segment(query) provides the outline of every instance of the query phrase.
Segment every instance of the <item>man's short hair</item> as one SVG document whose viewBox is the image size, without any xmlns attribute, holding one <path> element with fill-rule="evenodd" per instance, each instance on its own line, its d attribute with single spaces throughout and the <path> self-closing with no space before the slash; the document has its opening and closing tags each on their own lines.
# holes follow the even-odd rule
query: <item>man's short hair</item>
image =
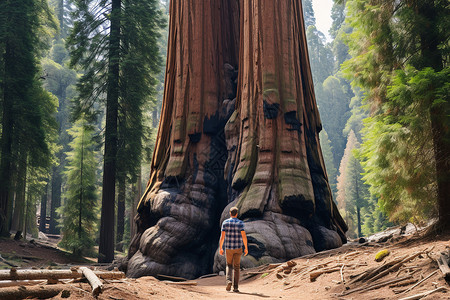
<svg viewBox="0 0 450 300">
<path fill-rule="evenodd" d="M 232 216 L 236 216 L 238 213 L 238 208 L 236 207 L 231 207 L 230 209 L 230 213 Z"/>
</svg>

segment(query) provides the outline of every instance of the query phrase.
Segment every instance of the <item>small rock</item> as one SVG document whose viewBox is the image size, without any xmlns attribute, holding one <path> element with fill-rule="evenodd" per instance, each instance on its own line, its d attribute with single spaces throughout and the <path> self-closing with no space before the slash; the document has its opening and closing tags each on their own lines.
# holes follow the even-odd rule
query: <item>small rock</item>
<svg viewBox="0 0 450 300">
<path fill-rule="evenodd" d="M 225 276 L 225 272 L 224 271 L 220 271 L 219 274 L 219 276 Z"/>
<path fill-rule="evenodd" d="M 332 288 L 329 286 L 325 286 L 325 290 L 329 291 L 328 290 Z"/>
<path fill-rule="evenodd" d="M 70 291 L 68 290 L 63 290 L 61 293 L 61 298 L 69 298 L 70 296 Z"/>
<path fill-rule="evenodd" d="M 291 269 L 289 268 L 290 269 L 285 269 L 284 272 L 284 274 L 290 274 L 291 273 Z"/>
<path fill-rule="evenodd" d="M 293 261 L 288 261 L 287 264 L 287 266 L 291 268 L 297 265 L 297 263 Z"/>
</svg>

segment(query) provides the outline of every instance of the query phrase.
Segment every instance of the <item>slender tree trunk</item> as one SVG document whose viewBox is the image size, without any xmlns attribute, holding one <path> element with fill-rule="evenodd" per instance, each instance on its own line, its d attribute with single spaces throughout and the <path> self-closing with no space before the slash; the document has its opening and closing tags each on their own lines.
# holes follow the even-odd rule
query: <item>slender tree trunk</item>
<svg viewBox="0 0 450 300">
<path fill-rule="evenodd" d="M 84 128 L 82 128 L 81 147 L 80 171 L 80 185 L 79 206 L 79 210 L 78 231 L 78 237 L 80 241 L 82 237 L 82 235 L 81 237 L 82 229 L 82 221 L 83 201 L 83 192 L 84 194 L 83 185 L 83 179 L 84 159 Z"/>
<path fill-rule="evenodd" d="M 141 170 L 141 166 L 138 171 L 138 173 L 137 182 L 133 184 L 132 191 L 132 202 L 130 212 L 130 237 L 134 237 L 137 232 L 136 223 L 134 219 L 137 213 L 137 206 L 139 202 L 140 198 L 142 194 L 142 185 Z"/>
<path fill-rule="evenodd" d="M 125 176 L 121 176 L 118 180 L 118 193 L 117 216 L 117 221 L 116 244 L 116 250 L 119 251 L 123 251 L 123 240 L 125 220 L 125 203 L 126 191 L 126 180 Z"/>
<path fill-rule="evenodd" d="M 47 183 L 45 190 L 41 198 L 40 216 L 39 231 L 46 233 L 46 220 L 47 208 L 48 192 L 49 184 Z"/>
<path fill-rule="evenodd" d="M 119 69 L 120 47 L 120 26 L 121 0 L 112 0 L 111 13 L 111 20 L 109 42 L 107 95 L 106 104 L 106 118 L 105 141 L 104 166 L 101 217 L 99 253 L 98 261 L 101 263 L 106 262 L 112 262 L 114 255 L 114 225 L 116 169 L 117 147 L 117 130 L 119 87 Z"/>
<path fill-rule="evenodd" d="M 355 182 L 356 196 L 356 200 L 357 218 L 357 223 L 358 237 L 360 237 L 362 236 L 361 227 L 360 204 L 359 204 L 361 201 L 359 193 L 359 188 L 358 177 L 357 175 L 353 175 L 355 176 Z"/>
<path fill-rule="evenodd" d="M 27 155 L 26 150 L 22 149 L 19 156 L 17 185 L 16 188 L 17 188 L 16 193 L 14 210 L 11 229 L 14 231 L 24 231 L 25 218 L 26 194 L 26 189 L 27 167 Z"/>
<path fill-rule="evenodd" d="M 53 168 L 51 184 L 51 198 L 50 211 L 49 234 L 59 234 L 60 232 L 59 228 L 57 227 L 58 223 L 57 219 L 58 215 L 56 210 L 61 206 L 61 194 L 62 176 L 60 170 L 60 165 Z"/>
</svg>

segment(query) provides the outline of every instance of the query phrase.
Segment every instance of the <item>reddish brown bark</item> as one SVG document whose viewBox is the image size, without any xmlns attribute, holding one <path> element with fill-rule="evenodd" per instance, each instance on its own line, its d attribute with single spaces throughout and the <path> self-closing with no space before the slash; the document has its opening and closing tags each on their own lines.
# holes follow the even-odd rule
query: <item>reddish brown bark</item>
<svg viewBox="0 0 450 300">
<path fill-rule="evenodd" d="M 186 1 L 172 0 L 164 100 L 149 184 L 139 204 L 137 217 L 138 233 L 134 236 L 129 253 L 128 276 L 166 274 L 193 277 L 211 271 L 213 256 L 216 249 L 221 219 L 227 216 L 228 206 L 237 205 L 240 209 L 240 217 L 244 220 L 249 241 L 250 257 L 243 261 L 244 266 L 292 258 L 320 250 L 341 246 L 346 226 L 333 203 L 318 139 L 321 124 L 315 100 L 306 44 L 306 39 L 300 0 L 246 0 Z M 223 257 L 216 255 L 214 267 L 217 271 L 223 267 Z M 234 76 L 239 65 L 237 91 L 234 85 Z"/>
</svg>

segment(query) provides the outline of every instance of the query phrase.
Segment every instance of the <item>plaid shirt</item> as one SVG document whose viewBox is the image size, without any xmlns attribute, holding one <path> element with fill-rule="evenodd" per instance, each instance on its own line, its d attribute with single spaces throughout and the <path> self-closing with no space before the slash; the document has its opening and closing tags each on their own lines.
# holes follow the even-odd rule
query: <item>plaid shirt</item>
<svg viewBox="0 0 450 300">
<path fill-rule="evenodd" d="M 238 249 L 243 247 L 243 242 L 242 238 L 241 231 L 244 231 L 244 222 L 236 218 L 229 218 L 222 223 L 222 231 L 225 231 L 225 237 L 224 248 L 227 249 Z"/>
</svg>

